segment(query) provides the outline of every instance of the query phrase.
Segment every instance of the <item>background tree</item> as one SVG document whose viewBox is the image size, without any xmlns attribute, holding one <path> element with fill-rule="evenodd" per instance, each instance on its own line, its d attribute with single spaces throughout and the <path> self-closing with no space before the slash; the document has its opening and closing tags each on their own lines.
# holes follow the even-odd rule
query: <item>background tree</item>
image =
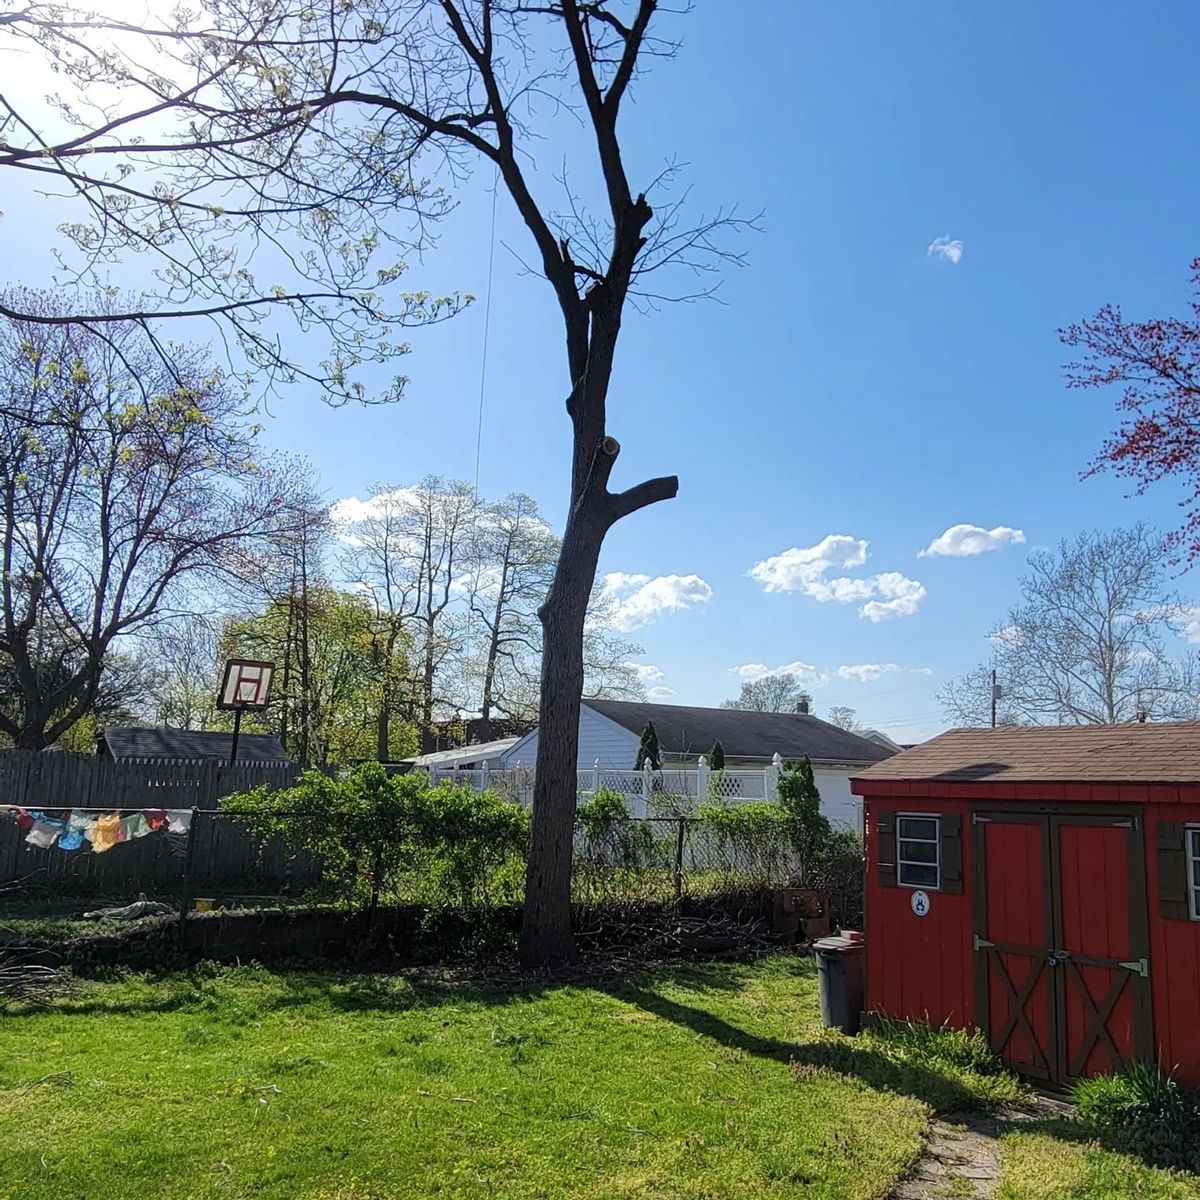
<svg viewBox="0 0 1200 1200">
<path fill-rule="evenodd" d="M 398 398 L 406 381 L 396 375 L 376 397 L 366 391 L 354 369 L 370 361 L 394 365 L 409 350 L 398 331 L 452 317 L 470 298 L 399 289 L 407 255 L 421 246 L 453 200 L 424 170 L 412 170 L 419 145 L 380 122 L 347 120 L 342 109 L 310 95 L 317 78 L 326 92 L 356 77 L 350 59 L 374 55 L 385 33 L 378 19 L 420 17 L 412 3 L 342 7 L 327 13 L 286 0 L 209 0 L 134 23 L 56 4 L 31 3 L 0 17 L 0 59 L 46 62 L 44 86 L 7 86 L 0 112 L 0 162 L 12 189 L 23 176 L 45 202 L 61 207 L 60 306 L 50 312 L 18 291 L 0 295 L 0 315 L 28 322 L 91 328 L 99 337 L 124 326 L 136 326 L 168 370 L 177 347 L 163 338 L 161 324 L 172 318 L 211 323 L 244 385 L 262 392 L 305 381 L 333 402 Z M 86 287 L 106 288 L 112 267 L 133 264 L 149 294 L 102 305 Z M 328 60 L 341 53 L 346 72 Z"/>
<path fill-rule="evenodd" d="M 348 547 L 343 572 L 366 590 L 375 607 L 386 654 L 402 637 L 408 641 L 413 670 L 405 698 L 391 690 L 385 699 L 389 710 L 401 705 L 424 737 L 432 732 L 436 718 L 448 716 L 461 698 L 459 680 L 468 622 L 464 599 L 471 594 L 473 580 L 478 578 L 477 555 L 479 544 L 478 505 L 473 488 L 464 482 L 428 476 L 412 487 L 376 486 L 360 512 L 350 513 L 340 532 Z"/>
<path fill-rule="evenodd" d="M 242 401 L 197 349 L 176 348 L 169 371 L 137 328 L 119 325 L 103 337 L 77 326 L 5 321 L 0 328 L 0 502 L 3 506 L 0 655 L 15 684 L 16 710 L 0 714 L 0 728 L 18 747 L 38 749 L 52 744 L 98 704 L 106 660 L 124 639 L 170 616 L 186 590 L 229 576 L 267 531 L 281 501 L 282 487 L 258 461 L 255 431 L 244 421 Z M 57 297 L 24 293 L 25 308 L 52 315 L 63 310 Z"/>
<path fill-rule="evenodd" d="M 297 665 L 286 678 L 279 671 L 267 710 L 245 726 L 278 733 L 289 753 L 305 766 L 341 765 L 377 757 L 379 693 L 382 683 L 376 656 L 374 608 L 364 594 L 337 591 L 324 583 L 310 583 L 302 603 L 294 596 L 284 595 L 273 600 L 263 612 L 229 620 L 222 637 L 221 657 L 237 654 L 273 659 L 278 665 L 290 656 Z M 397 719 L 388 728 L 387 756 L 401 758 L 415 751 L 417 740 L 412 727 Z M 400 659 L 393 668 L 397 674 L 408 674 L 402 645 L 394 651 Z"/>
<path fill-rule="evenodd" d="M 220 681 L 220 621 L 206 614 L 192 613 L 157 627 L 145 640 L 144 655 L 148 663 L 152 682 L 150 701 L 147 706 L 149 718 L 154 725 L 189 730 L 206 730 L 214 727 L 218 721 L 216 697 Z"/>
<path fill-rule="evenodd" d="M 538 611 L 549 589 L 559 548 L 557 537 L 541 518 L 535 502 L 526 494 L 514 493 L 497 503 L 488 506 L 477 514 L 473 577 L 469 604 L 475 642 L 475 674 L 480 678 L 478 712 L 486 723 L 497 709 L 504 716 L 528 715 L 531 682 L 536 696 L 535 665 L 541 641 Z"/>
<path fill-rule="evenodd" d="M 648 721 L 641 735 L 634 766 L 634 770 L 641 771 L 648 763 L 652 770 L 661 770 L 661 755 L 657 733 L 652 722 Z"/>
<path fill-rule="evenodd" d="M 722 743 L 718 740 L 714 744 L 709 754 L 709 765 L 713 771 L 718 771 L 723 770 L 725 766 L 725 755 Z"/>
<path fill-rule="evenodd" d="M 1075 388 L 1122 388 L 1118 409 L 1123 415 L 1119 428 L 1100 450 L 1088 473 L 1109 470 L 1133 483 L 1138 493 L 1164 479 L 1175 479 L 1182 485 L 1185 522 L 1169 536 L 1169 545 L 1177 556 L 1193 563 L 1200 555 L 1200 260 L 1191 263 L 1193 292 L 1190 317 L 1129 321 L 1118 306 L 1106 305 L 1094 317 L 1059 331 L 1064 344 L 1083 353 L 1083 357 L 1067 366 L 1068 386 Z"/>
<path fill-rule="evenodd" d="M 829 723 L 852 733 L 860 733 L 866 728 L 858 718 L 856 710 L 852 707 L 836 705 L 830 707 L 825 718 Z"/>
<path fill-rule="evenodd" d="M 1191 719 L 1200 713 L 1196 655 L 1169 652 L 1182 602 L 1167 585 L 1168 552 L 1159 536 L 1144 524 L 1107 533 L 1080 534 L 1073 542 L 1062 541 L 1056 553 L 1041 550 L 1029 556 L 1029 572 L 1019 581 L 1022 599 L 991 632 L 992 660 L 945 686 L 939 697 L 948 718 L 958 724 L 981 725 L 990 721 L 990 672 L 994 667 L 1003 690 L 997 714 L 1000 722 L 1023 724 L 1083 724 L 1124 722 L 1144 711 L 1158 720 Z"/>
<path fill-rule="evenodd" d="M 811 705 L 811 696 L 791 674 L 765 676 L 757 680 L 743 682 L 738 696 L 723 702 L 720 707 L 740 710 L 774 712 L 795 712 L 802 702 Z"/>
</svg>

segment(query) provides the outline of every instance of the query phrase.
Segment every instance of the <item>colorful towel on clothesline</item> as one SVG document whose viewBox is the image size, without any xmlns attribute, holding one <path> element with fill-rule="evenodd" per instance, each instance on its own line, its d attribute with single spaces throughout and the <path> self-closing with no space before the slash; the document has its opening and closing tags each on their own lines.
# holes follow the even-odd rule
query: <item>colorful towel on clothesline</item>
<svg viewBox="0 0 1200 1200">
<path fill-rule="evenodd" d="M 101 812 L 73 809 L 68 811 L 48 812 L 7 805 L 0 807 L 0 812 L 15 821 L 19 829 L 26 832 L 25 842 L 37 848 L 48 849 L 56 845 L 62 851 L 90 850 L 95 853 L 105 852 L 120 843 L 136 840 L 161 830 L 183 835 L 189 831 L 193 816 L 192 809 L 150 809 L 130 811 Z"/>
</svg>

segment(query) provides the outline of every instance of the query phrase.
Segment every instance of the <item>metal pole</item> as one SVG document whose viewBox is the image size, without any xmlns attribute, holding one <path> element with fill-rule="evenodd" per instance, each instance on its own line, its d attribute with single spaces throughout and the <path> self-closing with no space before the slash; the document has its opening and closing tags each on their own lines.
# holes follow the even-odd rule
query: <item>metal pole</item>
<svg viewBox="0 0 1200 1200">
<path fill-rule="evenodd" d="M 234 721 L 229 764 L 231 766 L 235 764 L 236 760 L 239 740 L 242 715 L 243 710 L 239 707 L 234 710 Z"/>
<path fill-rule="evenodd" d="M 990 676 L 990 683 L 991 727 L 996 728 L 997 714 L 997 674 L 995 669 L 992 669 Z"/>
<path fill-rule="evenodd" d="M 179 943 L 181 953 L 186 953 L 187 948 L 186 937 L 186 923 L 191 901 L 191 888 L 196 834 L 198 823 L 198 808 L 192 807 L 187 837 L 181 886 L 179 926 Z"/>
<path fill-rule="evenodd" d="M 675 853 L 674 872 L 674 890 L 676 904 L 680 902 L 682 895 L 682 879 L 683 857 L 685 834 L 685 826 L 686 818 L 680 816 L 678 824 Z"/>
</svg>

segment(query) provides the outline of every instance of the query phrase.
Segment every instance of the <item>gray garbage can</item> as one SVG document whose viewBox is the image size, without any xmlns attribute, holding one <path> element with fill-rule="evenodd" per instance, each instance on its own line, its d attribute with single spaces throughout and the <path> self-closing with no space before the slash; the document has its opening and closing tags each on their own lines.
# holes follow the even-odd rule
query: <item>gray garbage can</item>
<svg viewBox="0 0 1200 1200">
<path fill-rule="evenodd" d="M 857 1033 L 860 1027 L 864 996 L 863 972 L 864 946 L 862 933 L 843 930 L 839 935 L 820 939 L 813 944 L 818 974 L 820 1007 L 822 1020 L 826 1026 L 834 1027 L 849 1035 Z"/>
</svg>

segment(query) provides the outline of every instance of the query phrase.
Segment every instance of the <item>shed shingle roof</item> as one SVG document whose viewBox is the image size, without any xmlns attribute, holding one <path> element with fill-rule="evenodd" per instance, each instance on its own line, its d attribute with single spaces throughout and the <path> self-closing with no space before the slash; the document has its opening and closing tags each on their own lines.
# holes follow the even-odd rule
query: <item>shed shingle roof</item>
<svg viewBox="0 0 1200 1200">
<path fill-rule="evenodd" d="M 786 760 L 807 756 L 813 763 L 865 765 L 887 758 L 893 751 L 875 742 L 842 729 L 809 714 L 770 712 L 589 699 L 582 703 L 639 736 L 649 720 L 654 724 L 662 753 L 669 757 L 707 755 L 718 740 L 727 758 L 770 760 L 777 753 Z"/>
<path fill-rule="evenodd" d="M 1090 726 L 954 729 L 871 767 L 859 776 L 862 781 L 1029 782 L 1154 783 L 1200 783 L 1200 722 Z"/>
<path fill-rule="evenodd" d="M 229 761 L 233 734 L 222 732 L 209 732 L 163 728 L 119 727 L 106 729 L 100 737 L 100 751 L 119 761 Z M 270 763 L 289 764 L 291 760 L 276 736 L 264 734 L 240 734 L 237 755 L 238 763 Z"/>
</svg>

